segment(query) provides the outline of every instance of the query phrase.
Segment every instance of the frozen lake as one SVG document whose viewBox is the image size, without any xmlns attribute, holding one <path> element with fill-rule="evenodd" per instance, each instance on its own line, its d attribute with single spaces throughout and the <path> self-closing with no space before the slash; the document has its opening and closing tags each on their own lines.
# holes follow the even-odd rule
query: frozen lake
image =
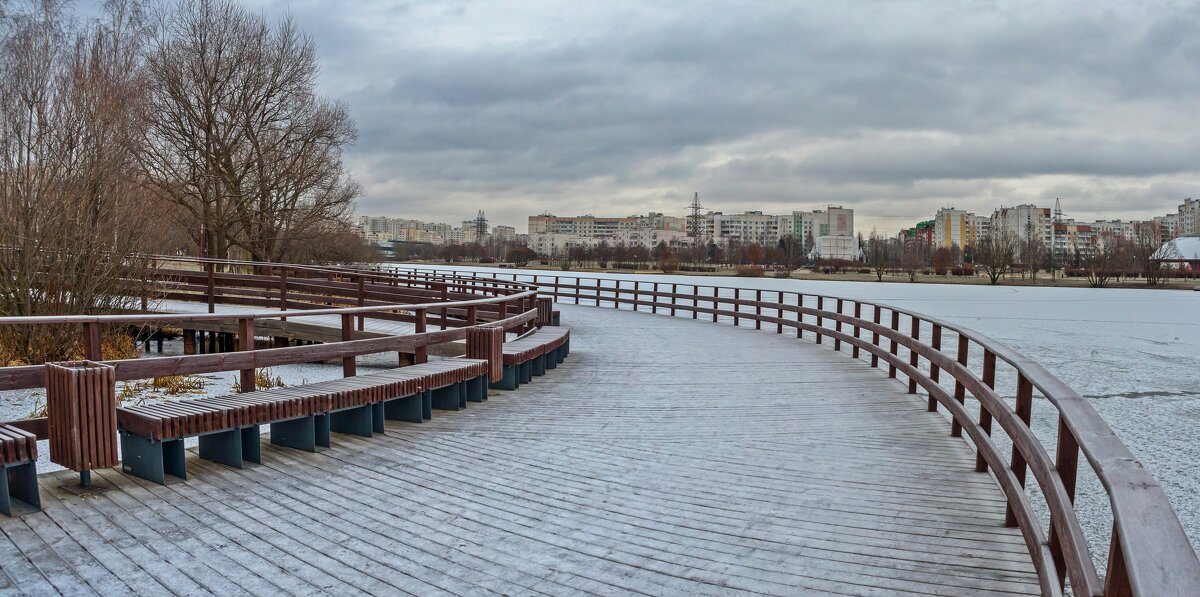
<svg viewBox="0 0 1200 597">
<path fill-rule="evenodd" d="M 959 323 L 989 336 L 1033 358 L 1087 398 L 1152 474 L 1162 483 L 1194 546 L 1200 546 L 1200 403 L 1200 291 L 983 286 L 958 284 L 842 282 L 752 278 L 586 273 L 458 267 L 459 271 L 518 273 L 569 277 L 601 278 L 791 291 L 878 301 Z M 1111 520 L 1104 496 L 1089 468 L 1081 466 L 1078 506 L 1095 549 L 1104 552 Z M 1034 428 L 1053 456 L 1054 418 L 1050 416 L 1053 406 L 1039 398 L 1034 407 Z M 998 390 L 1011 392 L 1014 382 L 1006 376 L 1010 370 L 1001 367 Z"/>
</svg>

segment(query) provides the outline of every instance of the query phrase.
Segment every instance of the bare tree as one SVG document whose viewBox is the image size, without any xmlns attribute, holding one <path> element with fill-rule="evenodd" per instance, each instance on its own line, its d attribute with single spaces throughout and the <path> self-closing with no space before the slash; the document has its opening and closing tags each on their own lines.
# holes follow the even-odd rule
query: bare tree
<svg viewBox="0 0 1200 597">
<path fill-rule="evenodd" d="M 183 0 L 163 16 L 146 61 L 153 80 L 149 101 L 143 163 L 160 193 L 181 207 L 186 220 L 180 224 L 194 233 L 208 256 L 225 257 L 236 246 L 258 261 L 284 260 L 292 256 L 299 242 L 326 234 L 332 222 L 345 222 L 360 191 L 343 167 L 342 151 L 357 135 L 345 107 L 319 97 L 315 91 L 318 69 L 314 43 L 287 19 L 274 26 L 229 0 Z"/>
<path fill-rule="evenodd" d="M 1126 241 L 1116 234 L 1104 233 L 1096 241 L 1095 247 L 1082 259 L 1081 264 L 1084 270 L 1085 277 L 1091 287 L 1100 288 L 1107 287 L 1111 282 L 1127 264 L 1128 253 Z"/>
<path fill-rule="evenodd" d="M 1047 267 L 1050 259 L 1050 252 L 1043 239 L 1037 235 L 1035 230 L 1030 230 L 1025 240 L 1020 243 L 1020 254 L 1022 263 L 1030 273 L 1031 279 L 1036 281 L 1039 270 Z"/>
<path fill-rule="evenodd" d="M 138 140 L 139 102 L 145 79 L 138 55 L 144 39 L 143 14 L 137 2 L 107 2 L 99 19 L 78 26 L 60 1 L 42 0 L 17 5 L 12 12 L 0 15 L 0 315 L 53 315 L 109 312 L 136 307 L 149 288 L 145 259 L 137 257 L 154 227 L 153 210 L 147 210 L 134 157 Z M 0 351 L 11 358 L 35 362 L 79 356 L 78 329 L 0 327 Z"/>
<path fill-rule="evenodd" d="M 877 277 L 877 281 L 882 281 L 883 275 L 894 266 L 895 254 L 891 245 L 886 238 L 877 231 L 873 229 L 867 240 L 867 245 L 866 258 L 868 263 Z"/>
<path fill-rule="evenodd" d="M 1159 228 L 1153 221 L 1136 223 L 1134 230 L 1134 237 L 1127 245 L 1133 264 L 1145 279 L 1148 286 L 1155 286 L 1168 280 L 1163 260 L 1178 259 L 1181 255 L 1173 239 L 1160 244 Z"/>
<path fill-rule="evenodd" d="M 976 268 L 982 270 L 988 278 L 991 284 L 997 284 L 1002 277 L 1011 271 L 1016 258 L 1016 250 L 1019 242 L 1011 232 L 1003 231 L 996 231 L 984 237 L 974 246 L 973 257 L 973 263 Z"/>
</svg>

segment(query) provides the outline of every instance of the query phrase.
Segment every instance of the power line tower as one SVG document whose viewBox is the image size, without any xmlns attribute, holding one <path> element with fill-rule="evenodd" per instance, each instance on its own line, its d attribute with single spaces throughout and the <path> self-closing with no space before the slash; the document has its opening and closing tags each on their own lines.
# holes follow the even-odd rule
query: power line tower
<svg viewBox="0 0 1200 597">
<path fill-rule="evenodd" d="M 482 243 L 488 232 L 488 221 L 483 210 L 479 210 L 476 218 L 474 221 L 475 243 Z"/>
<path fill-rule="evenodd" d="M 703 207 L 700 202 L 698 192 L 696 192 L 692 202 L 689 207 L 690 213 L 688 216 L 688 236 L 692 238 L 693 244 L 698 244 L 701 240 L 703 232 L 703 216 L 700 214 Z"/>
<path fill-rule="evenodd" d="M 1053 256 L 1057 264 L 1061 264 L 1065 259 L 1066 255 L 1066 242 L 1059 239 L 1060 235 L 1065 235 L 1065 230 L 1062 225 L 1064 216 L 1061 206 L 1061 202 L 1060 198 L 1056 198 L 1053 214 L 1053 225 L 1051 255 Z"/>
</svg>

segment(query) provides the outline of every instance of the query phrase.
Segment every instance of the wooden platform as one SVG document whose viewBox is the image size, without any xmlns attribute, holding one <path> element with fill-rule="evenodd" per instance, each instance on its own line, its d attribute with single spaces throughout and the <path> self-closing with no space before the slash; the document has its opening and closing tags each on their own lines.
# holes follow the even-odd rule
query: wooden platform
<svg viewBox="0 0 1200 597">
<path fill-rule="evenodd" d="M 263 465 L 238 471 L 189 457 L 190 480 L 160 487 L 107 470 L 98 475 L 114 489 L 82 498 L 59 487 L 69 475 L 42 476 L 44 513 L 0 521 L 0 589 L 32 593 L 259 594 L 648 594 L 652 595 L 799 594 L 1036 594 L 1033 568 L 1016 530 L 1002 527 L 1004 502 L 989 475 L 973 473 L 974 456 L 960 440 L 949 438 L 947 423 L 883 373 L 807 341 L 688 320 L 586 307 L 560 306 L 573 334 L 571 358 L 546 376 L 458 413 L 437 412 L 431 424 L 388 424 L 388 435 L 369 439 L 335 436 L 332 450 L 311 455 L 263 444 Z"/>
</svg>

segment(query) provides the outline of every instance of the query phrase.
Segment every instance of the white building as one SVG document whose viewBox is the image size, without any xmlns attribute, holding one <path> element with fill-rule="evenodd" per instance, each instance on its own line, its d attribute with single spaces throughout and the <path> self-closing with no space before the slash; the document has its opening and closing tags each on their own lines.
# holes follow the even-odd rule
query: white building
<svg viewBox="0 0 1200 597">
<path fill-rule="evenodd" d="M 1195 200 L 1188 198 L 1179 206 L 1177 215 L 1180 235 L 1185 237 L 1194 236 L 1200 236 L 1200 200 Z"/>
<path fill-rule="evenodd" d="M 515 241 L 517 236 L 515 227 L 501 225 L 493 226 L 491 233 L 493 240 L 504 243 Z"/>
<path fill-rule="evenodd" d="M 764 214 L 760 211 L 748 211 L 740 214 L 725 214 L 718 212 L 712 213 L 712 240 L 723 245 L 740 244 L 745 245 L 754 243 L 768 247 L 776 245 L 781 237 L 795 233 L 792 215 L 782 216 Z"/>
<path fill-rule="evenodd" d="M 1049 247 L 1053 244 L 1053 222 L 1050 209 L 1029 204 L 1010 207 L 1001 207 L 992 214 L 989 224 L 990 228 L 986 233 L 982 229 L 978 231 L 978 239 L 993 233 L 1009 234 L 1016 238 L 1019 242 L 1024 243 L 1033 237 L 1041 242 L 1044 246 Z"/>
<path fill-rule="evenodd" d="M 528 235 L 527 246 L 537 254 L 552 257 L 566 257 L 572 248 L 578 247 L 591 248 L 599 244 L 603 239 L 594 238 L 571 234 L 545 233 Z"/>
<path fill-rule="evenodd" d="M 677 230 L 647 229 L 633 229 L 618 232 L 615 238 L 616 244 L 629 247 L 640 246 L 650 249 L 656 247 L 660 242 L 664 242 L 670 247 L 691 246 L 691 240 L 686 232 Z"/>
<path fill-rule="evenodd" d="M 814 239 L 814 247 L 810 254 L 812 259 L 831 259 L 853 261 L 862 258 L 861 248 L 856 237 L 852 236 L 821 236 Z"/>
<path fill-rule="evenodd" d="M 794 237 L 802 242 L 822 236 L 854 236 L 853 210 L 837 206 L 829 206 L 826 210 L 800 211 L 793 211 L 791 233 Z"/>
</svg>

